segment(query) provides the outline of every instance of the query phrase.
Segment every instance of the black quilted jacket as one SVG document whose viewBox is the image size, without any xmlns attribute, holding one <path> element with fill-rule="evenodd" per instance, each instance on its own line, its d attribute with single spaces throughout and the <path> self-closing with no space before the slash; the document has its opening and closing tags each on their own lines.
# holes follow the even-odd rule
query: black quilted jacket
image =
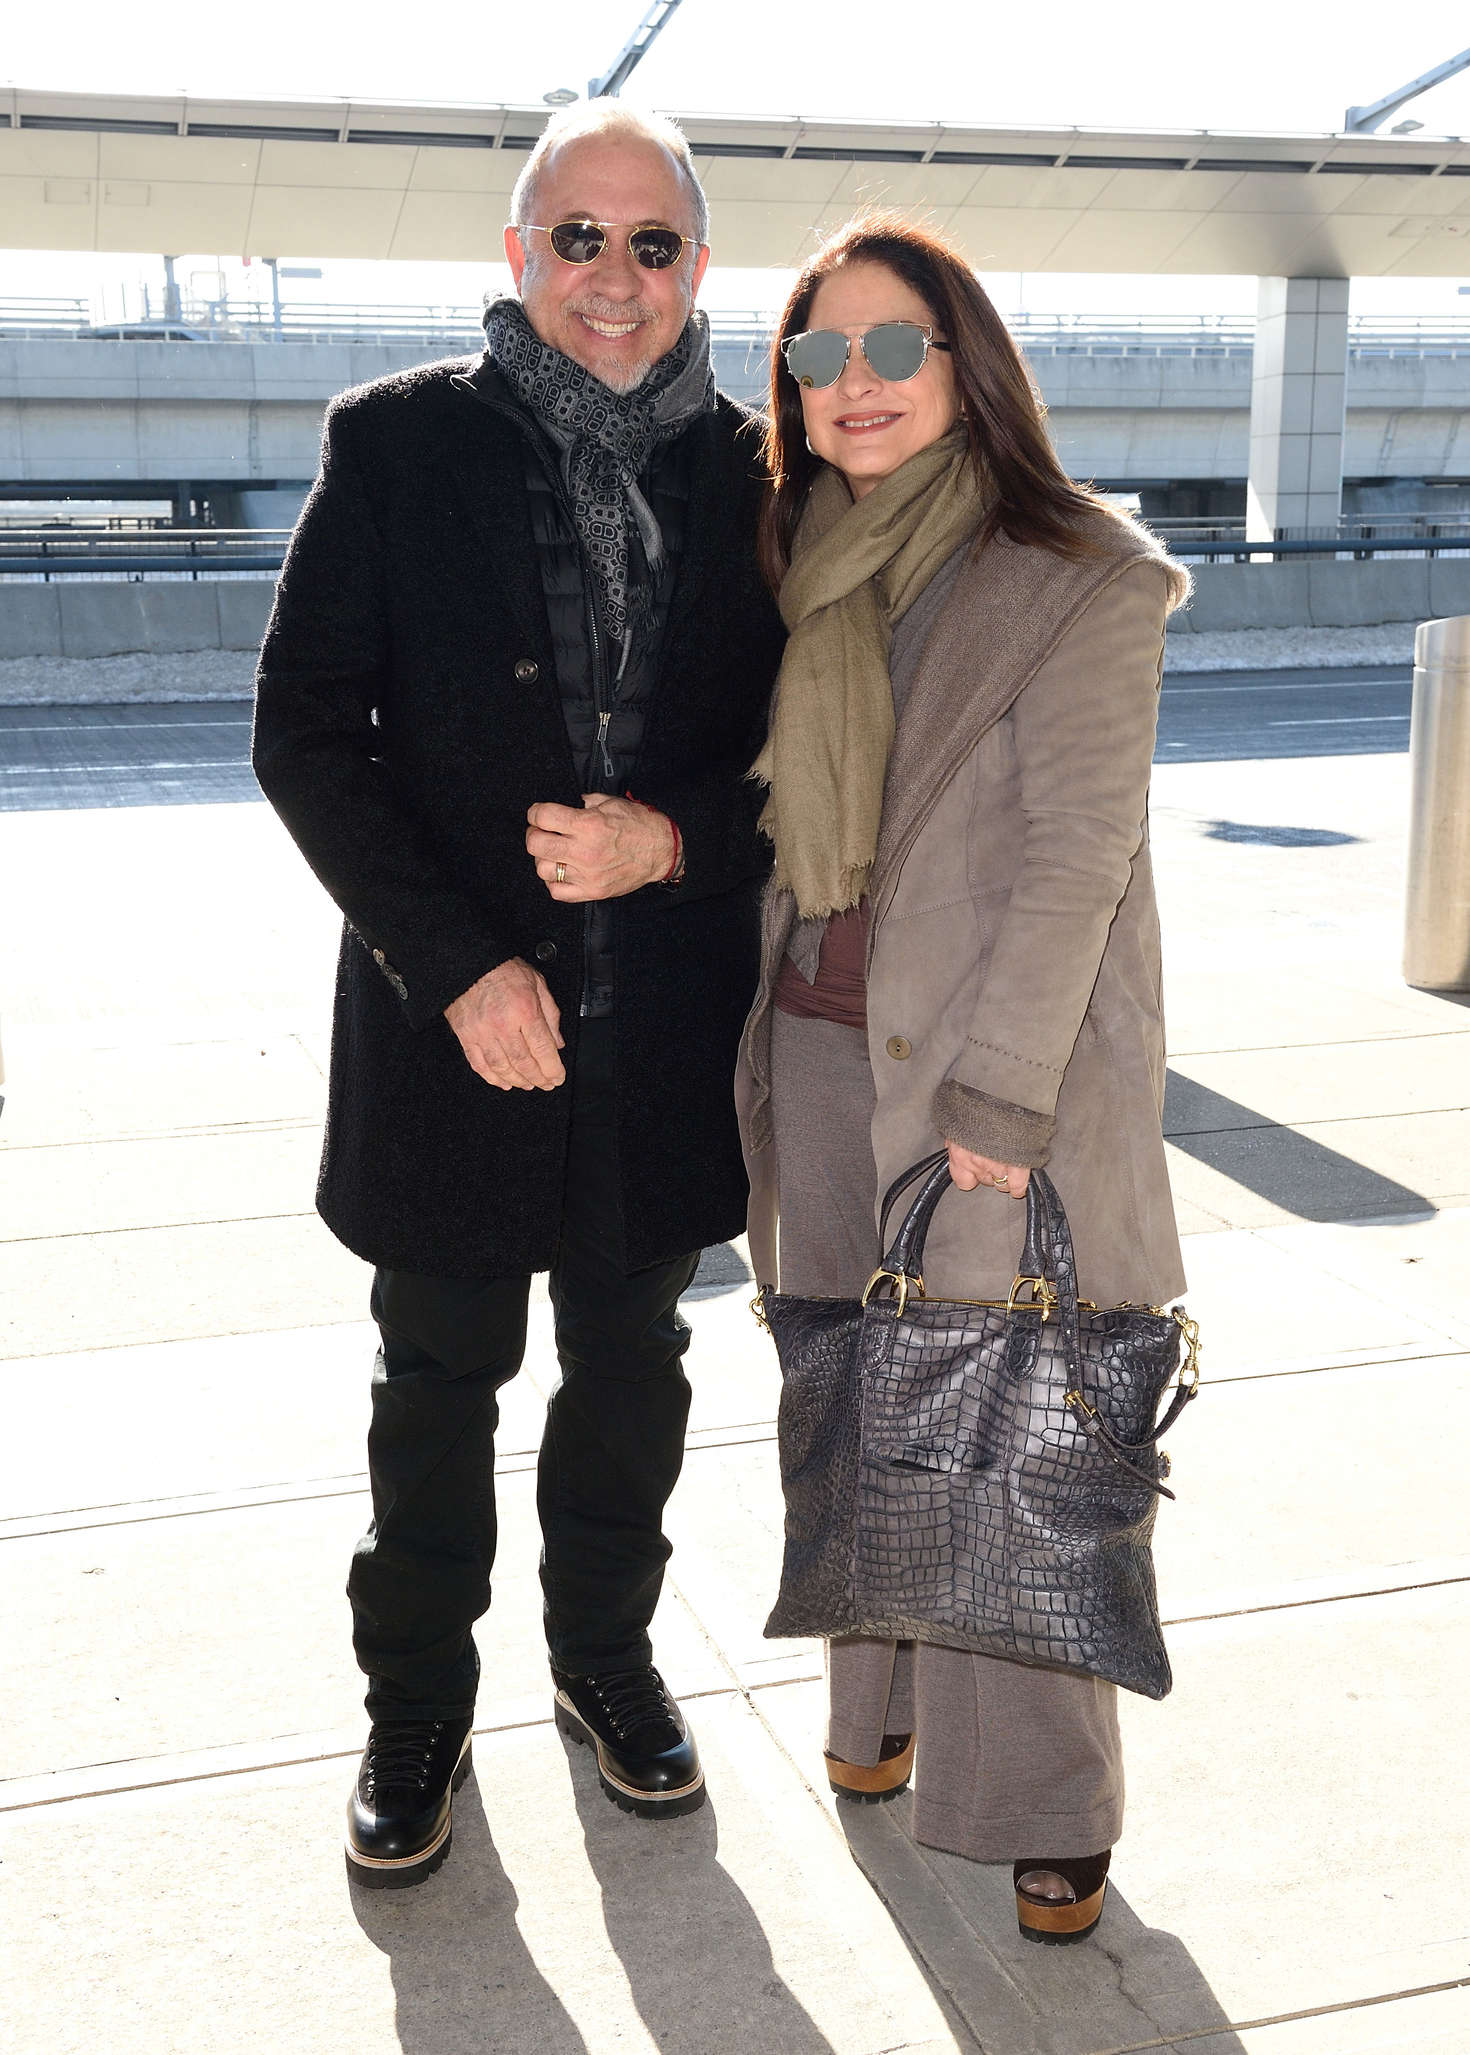
<svg viewBox="0 0 1470 2055">
<path fill-rule="evenodd" d="M 658 679 L 660 646 L 673 595 L 684 539 L 690 467 L 687 436 L 659 446 L 642 483 L 661 530 L 665 556 L 647 628 L 636 636 L 624 662 L 605 640 L 597 613 L 598 600 L 567 502 L 557 455 L 532 424 L 527 424 L 526 486 L 561 700 L 580 791 L 622 794 L 633 789 L 649 709 Z M 616 997 L 616 907 L 610 902 L 594 902 L 585 909 L 586 970 L 581 1012 L 602 1017 L 613 1011 Z M 471 381 L 484 402 L 525 417 L 487 363 Z"/>
<path fill-rule="evenodd" d="M 556 1246 L 569 1093 L 500 1093 L 470 1071 L 442 1009 L 495 963 L 519 954 L 544 971 L 573 1051 L 584 974 L 583 909 L 551 901 L 524 851 L 525 811 L 539 799 L 575 804 L 581 789 L 558 696 L 554 648 L 531 529 L 523 430 L 454 383 L 477 367 L 464 359 L 431 365 L 343 395 L 328 412 L 321 470 L 292 542 L 259 662 L 254 762 L 262 787 L 347 920 L 338 968 L 328 1120 L 318 1204 L 329 1227 L 369 1262 L 431 1274 L 484 1277 L 548 1267 Z M 730 1090 L 737 1040 L 757 977 L 758 900 L 767 857 L 754 828 L 759 794 L 744 776 L 761 743 L 783 632 L 752 555 L 760 482 L 750 417 L 726 399 L 685 433 L 690 470 L 686 531 L 632 787 L 678 821 L 685 838 L 687 873 L 678 887 L 650 886 L 615 905 L 619 1138 L 626 1262 L 645 1265 L 736 1234 L 744 1224 L 745 1187 Z"/>
</svg>

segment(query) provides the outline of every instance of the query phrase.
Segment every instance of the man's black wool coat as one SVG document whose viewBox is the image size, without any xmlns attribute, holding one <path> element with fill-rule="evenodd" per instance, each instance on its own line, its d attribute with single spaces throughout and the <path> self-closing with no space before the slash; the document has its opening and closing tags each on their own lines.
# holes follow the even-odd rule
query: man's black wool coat
<svg viewBox="0 0 1470 2055">
<path fill-rule="evenodd" d="M 560 1009 L 570 1076 L 582 983 L 584 908 L 552 902 L 524 848 L 527 809 L 538 800 L 580 804 L 528 512 L 523 428 L 453 380 L 475 369 L 475 359 L 437 363 L 342 395 L 328 411 L 321 469 L 288 553 L 260 660 L 253 760 L 261 785 L 346 919 L 337 979 L 328 1117 L 317 1205 L 346 1246 L 377 1265 L 435 1275 L 484 1278 L 549 1267 L 557 1241 L 571 1091 L 498 1091 L 472 1072 L 442 1010 L 496 963 L 518 955 L 541 970 Z M 687 863 L 679 886 L 649 886 L 616 902 L 618 1130 L 626 1265 L 663 1261 L 743 1230 L 746 1192 L 731 1095 L 736 1046 L 758 971 L 758 898 L 768 859 L 755 830 L 760 795 L 745 775 L 761 745 L 783 631 L 752 554 L 759 495 L 758 437 L 750 417 L 726 398 L 687 430 L 692 462 L 686 534 L 632 793 L 678 822 Z"/>
</svg>

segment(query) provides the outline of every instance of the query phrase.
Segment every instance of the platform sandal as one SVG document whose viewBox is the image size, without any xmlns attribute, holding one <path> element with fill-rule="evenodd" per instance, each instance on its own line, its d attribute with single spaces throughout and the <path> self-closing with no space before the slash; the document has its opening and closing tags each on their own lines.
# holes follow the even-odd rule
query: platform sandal
<svg viewBox="0 0 1470 2055">
<path fill-rule="evenodd" d="M 1048 1945 L 1063 1945 L 1083 1940 L 1094 1931 L 1102 1915 L 1111 1850 L 1087 1858 L 1031 1859 L 1014 1863 L 1013 1879 L 1020 1932 L 1027 1940 Z M 1059 1877 L 1068 1888 L 1069 1898 L 1059 1901 L 1023 1889 L 1025 1880 L 1043 1873 Z"/>
<path fill-rule="evenodd" d="M 909 1735 L 884 1735 L 878 1764 L 870 1766 L 851 1763 L 827 1751 L 824 1755 L 830 1788 L 842 1799 L 856 1803 L 877 1803 L 892 1799 L 907 1787 L 912 1773 L 915 1750 L 915 1736 Z"/>
</svg>

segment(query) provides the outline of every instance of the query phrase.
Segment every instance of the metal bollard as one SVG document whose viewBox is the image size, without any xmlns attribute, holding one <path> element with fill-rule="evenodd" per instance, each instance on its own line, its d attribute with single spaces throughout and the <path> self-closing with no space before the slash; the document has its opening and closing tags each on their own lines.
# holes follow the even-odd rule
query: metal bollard
<svg viewBox="0 0 1470 2055">
<path fill-rule="evenodd" d="M 1431 990 L 1470 990 L 1470 615 L 1421 623 L 1416 630 L 1410 748 L 1411 786 L 1405 929 L 1404 977 L 1412 987 Z"/>
</svg>

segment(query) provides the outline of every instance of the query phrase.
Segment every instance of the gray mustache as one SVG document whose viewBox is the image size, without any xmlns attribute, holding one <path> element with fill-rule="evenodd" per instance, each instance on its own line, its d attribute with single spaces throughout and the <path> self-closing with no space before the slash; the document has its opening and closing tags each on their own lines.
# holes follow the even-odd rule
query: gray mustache
<svg viewBox="0 0 1470 2055">
<path fill-rule="evenodd" d="M 642 302 L 617 303 L 591 298 L 569 305 L 570 312 L 589 316 L 594 319 L 615 323 L 640 322 L 649 324 L 658 317 Z"/>
</svg>

